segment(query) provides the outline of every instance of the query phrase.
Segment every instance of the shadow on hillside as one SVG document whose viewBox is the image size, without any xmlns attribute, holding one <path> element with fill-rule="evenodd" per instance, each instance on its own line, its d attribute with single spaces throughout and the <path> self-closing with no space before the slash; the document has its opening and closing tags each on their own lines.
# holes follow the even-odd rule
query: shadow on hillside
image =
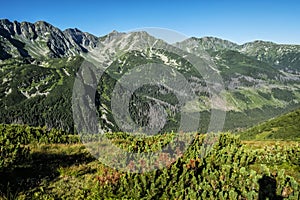
<svg viewBox="0 0 300 200">
<path fill-rule="evenodd" d="M 276 195 L 276 180 L 273 178 L 265 175 L 258 181 L 259 185 L 259 200 L 266 200 L 267 198 L 271 200 L 281 200 L 284 198 L 281 196 Z"/>
<path fill-rule="evenodd" d="M 32 189 L 38 186 L 45 181 L 48 182 L 53 180 L 59 176 L 58 168 L 63 167 L 68 167 L 74 165 L 84 164 L 96 160 L 92 157 L 82 153 L 80 154 L 68 155 L 60 154 L 38 153 L 33 153 L 31 161 L 20 166 L 12 170 L 7 170 L 0 173 L 0 199 L 4 194 L 4 198 L 10 199 L 11 195 L 15 195 L 18 193 Z"/>
</svg>

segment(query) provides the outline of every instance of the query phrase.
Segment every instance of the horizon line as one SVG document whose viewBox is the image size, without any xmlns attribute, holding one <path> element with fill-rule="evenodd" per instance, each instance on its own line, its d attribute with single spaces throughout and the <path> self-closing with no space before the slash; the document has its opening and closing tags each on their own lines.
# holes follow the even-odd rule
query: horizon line
<svg viewBox="0 0 300 200">
<path fill-rule="evenodd" d="M 138 32 L 145 31 L 145 30 L 142 29 L 150 29 L 154 28 L 168 30 L 183 34 L 183 33 L 173 29 L 161 27 L 151 27 L 133 28 L 129 30 L 125 31 L 120 31 L 116 29 L 114 29 L 111 31 L 105 34 L 96 34 L 86 31 L 79 29 L 81 28 L 74 27 L 62 28 L 55 25 L 47 21 L 43 20 L 38 20 L 34 22 L 29 21 L 25 21 L 11 20 L 7 18 L 0 18 L 0 22 L 1 21 L 7 20 L 12 23 L 14 22 L 35 24 L 39 22 L 44 22 L 49 24 L 54 27 L 60 29 L 58 30 L 64 31 L 70 29 L 76 29 L 84 33 L 87 33 L 92 35 L 98 38 L 106 36 L 114 32 L 127 34 L 131 32 Z M 258 38 L 250 40 L 243 42 L 237 42 L 231 39 L 228 39 L 221 36 L 217 36 L 212 34 L 210 35 L 201 35 L 203 36 L 197 35 L 199 36 L 192 35 L 186 36 L 185 34 L 186 39 L 172 42 L 170 43 L 164 39 L 162 39 L 166 42 L 170 44 L 175 44 L 175 43 L 184 41 L 184 40 L 193 38 L 197 39 L 210 38 L 214 38 L 222 40 L 231 42 L 240 46 L 250 43 L 259 42 L 272 43 L 276 45 L 284 45 L 295 46 L 299 46 L 300 44 L 296 43 L 283 43 L 270 40 L 266 39 L 260 39 Z M 157 39 L 161 39 L 161 38 L 155 36 L 146 31 L 149 35 L 150 35 L 157 38 Z M 133 30 L 141 30 L 139 31 L 131 31 Z"/>
</svg>

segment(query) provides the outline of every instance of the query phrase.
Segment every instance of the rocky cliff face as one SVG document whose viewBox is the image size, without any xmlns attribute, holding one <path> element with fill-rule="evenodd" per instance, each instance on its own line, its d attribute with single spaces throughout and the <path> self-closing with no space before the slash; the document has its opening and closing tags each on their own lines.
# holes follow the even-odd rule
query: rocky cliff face
<svg viewBox="0 0 300 200">
<path fill-rule="evenodd" d="M 88 50 L 95 47 L 98 41 L 98 38 L 88 33 L 84 33 L 77 29 L 69 29 L 62 31 L 59 29 L 46 22 L 40 21 L 34 23 L 22 22 L 20 23 L 15 21 L 11 22 L 7 20 L 0 20 L 0 38 L 1 36 L 0 44 L 2 48 L 3 59 L 10 57 L 38 57 L 42 56 L 47 57 L 64 57 L 73 56 L 84 53 L 88 52 Z"/>
</svg>

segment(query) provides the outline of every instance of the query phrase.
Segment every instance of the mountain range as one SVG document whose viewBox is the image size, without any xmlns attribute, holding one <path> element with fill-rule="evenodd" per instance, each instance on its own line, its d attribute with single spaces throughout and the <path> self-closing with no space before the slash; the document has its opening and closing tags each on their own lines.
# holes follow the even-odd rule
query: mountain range
<svg viewBox="0 0 300 200">
<path fill-rule="evenodd" d="M 74 82 L 82 63 L 87 61 L 93 64 L 97 70 L 103 72 L 103 76 L 99 77 L 95 103 L 100 123 L 104 130 L 111 131 L 120 131 L 113 116 L 111 105 L 112 92 L 117 82 L 121 77 L 141 64 L 154 63 L 166 65 L 184 75 L 192 87 L 193 92 L 197 95 L 198 99 L 184 108 L 190 113 L 201 112 L 199 131 L 203 132 L 207 130 L 212 109 L 219 109 L 227 113 L 224 129 L 234 129 L 246 127 L 299 107 L 300 95 L 300 45 L 285 45 L 262 41 L 249 42 L 241 45 L 225 40 L 213 37 L 206 37 L 200 38 L 192 37 L 185 40 L 171 45 L 143 31 L 138 32 L 122 33 L 115 31 L 101 37 L 95 36 L 77 29 L 71 29 L 61 30 L 46 22 L 40 21 L 35 23 L 11 21 L 4 19 L 0 21 L 0 106 L 1 110 L 0 123 L 23 123 L 38 126 L 56 127 L 70 131 L 74 131 L 74 126 L 71 101 Z M 180 118 L 180 106 L 173 90 L 160 86 L 146 86 L 135 91 L 130 101 L 130 111 L 132 119 L 140 126 L 163 127 L 161 131 L 169 131 L 178 129 Z M 212 70 L 216 71 L 223 79 L 225 91 L 224 96 L 226 103 L 217 108 L 212 108 L 209 102 L 209 88 L 205 84 L 201 75 L 194 70 L 190 62 L 184 57 L 173 52 L 184 52 L 184 55 L 208 56 L 213 65 Z M 166 122 L 158 118 L 161 109 L 165 110 Z"/>
</svg>

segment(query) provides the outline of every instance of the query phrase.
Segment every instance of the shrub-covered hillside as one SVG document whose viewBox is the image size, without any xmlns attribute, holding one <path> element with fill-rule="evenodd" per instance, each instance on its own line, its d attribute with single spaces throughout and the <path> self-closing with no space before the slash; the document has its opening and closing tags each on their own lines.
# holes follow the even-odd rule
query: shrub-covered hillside
<svg viewBox="0 0 300 200">
<path fill-rule="evenodd" d="M 206 157 L 201 157 L 203 143 L 206 136 L 198 133 L 189 148 L 183 153 L 181 157 L 166 167 L 149 172 L 139 173 L 122 172 L 101 163 L 90 154 L 85 147 L 79 142 L 77 137 L 62 132 L 60 141 L 59 131 L 42 128 L 32 128 L 27 126 L 1 125 L 0 132 L 0 141 L 1 147 L 0 156 L 0 196 L 4 199 L 261 199 L 265 197 L 272 199 L 282 198 L 293 199 L 299 199 L 300 177 L 300 144 L 296 142 L 271 142 L 263 143 L 256 141 L 242 143 L 238 137 L 228 133 L 220 134 L 216 139 L 216 143 Z M 112 133 L 105 135 L 115 144 L 121 146 L 128 151 L 142 152 L 160 148 L 171 138 L 173 133 L 154 136 L 141 143 L 139 138 L 123 133 Z M 169 159 L 163 155 L 162 159 L 167 161 Z M 129 167 L 142 167 L 130 165 Z"/>
<path fill-rule="evenodd" d="M 276 139 L 287 140 L 287 139 L 292 140 L 300 140 L 300 109 L 294 111 L 289 113 L 270 120 L 260 124 L 240 133 L 241 137 L 241 139 L 245 139 L 247 140 L 251 139 L 264 140 Z"/>
</svg>

